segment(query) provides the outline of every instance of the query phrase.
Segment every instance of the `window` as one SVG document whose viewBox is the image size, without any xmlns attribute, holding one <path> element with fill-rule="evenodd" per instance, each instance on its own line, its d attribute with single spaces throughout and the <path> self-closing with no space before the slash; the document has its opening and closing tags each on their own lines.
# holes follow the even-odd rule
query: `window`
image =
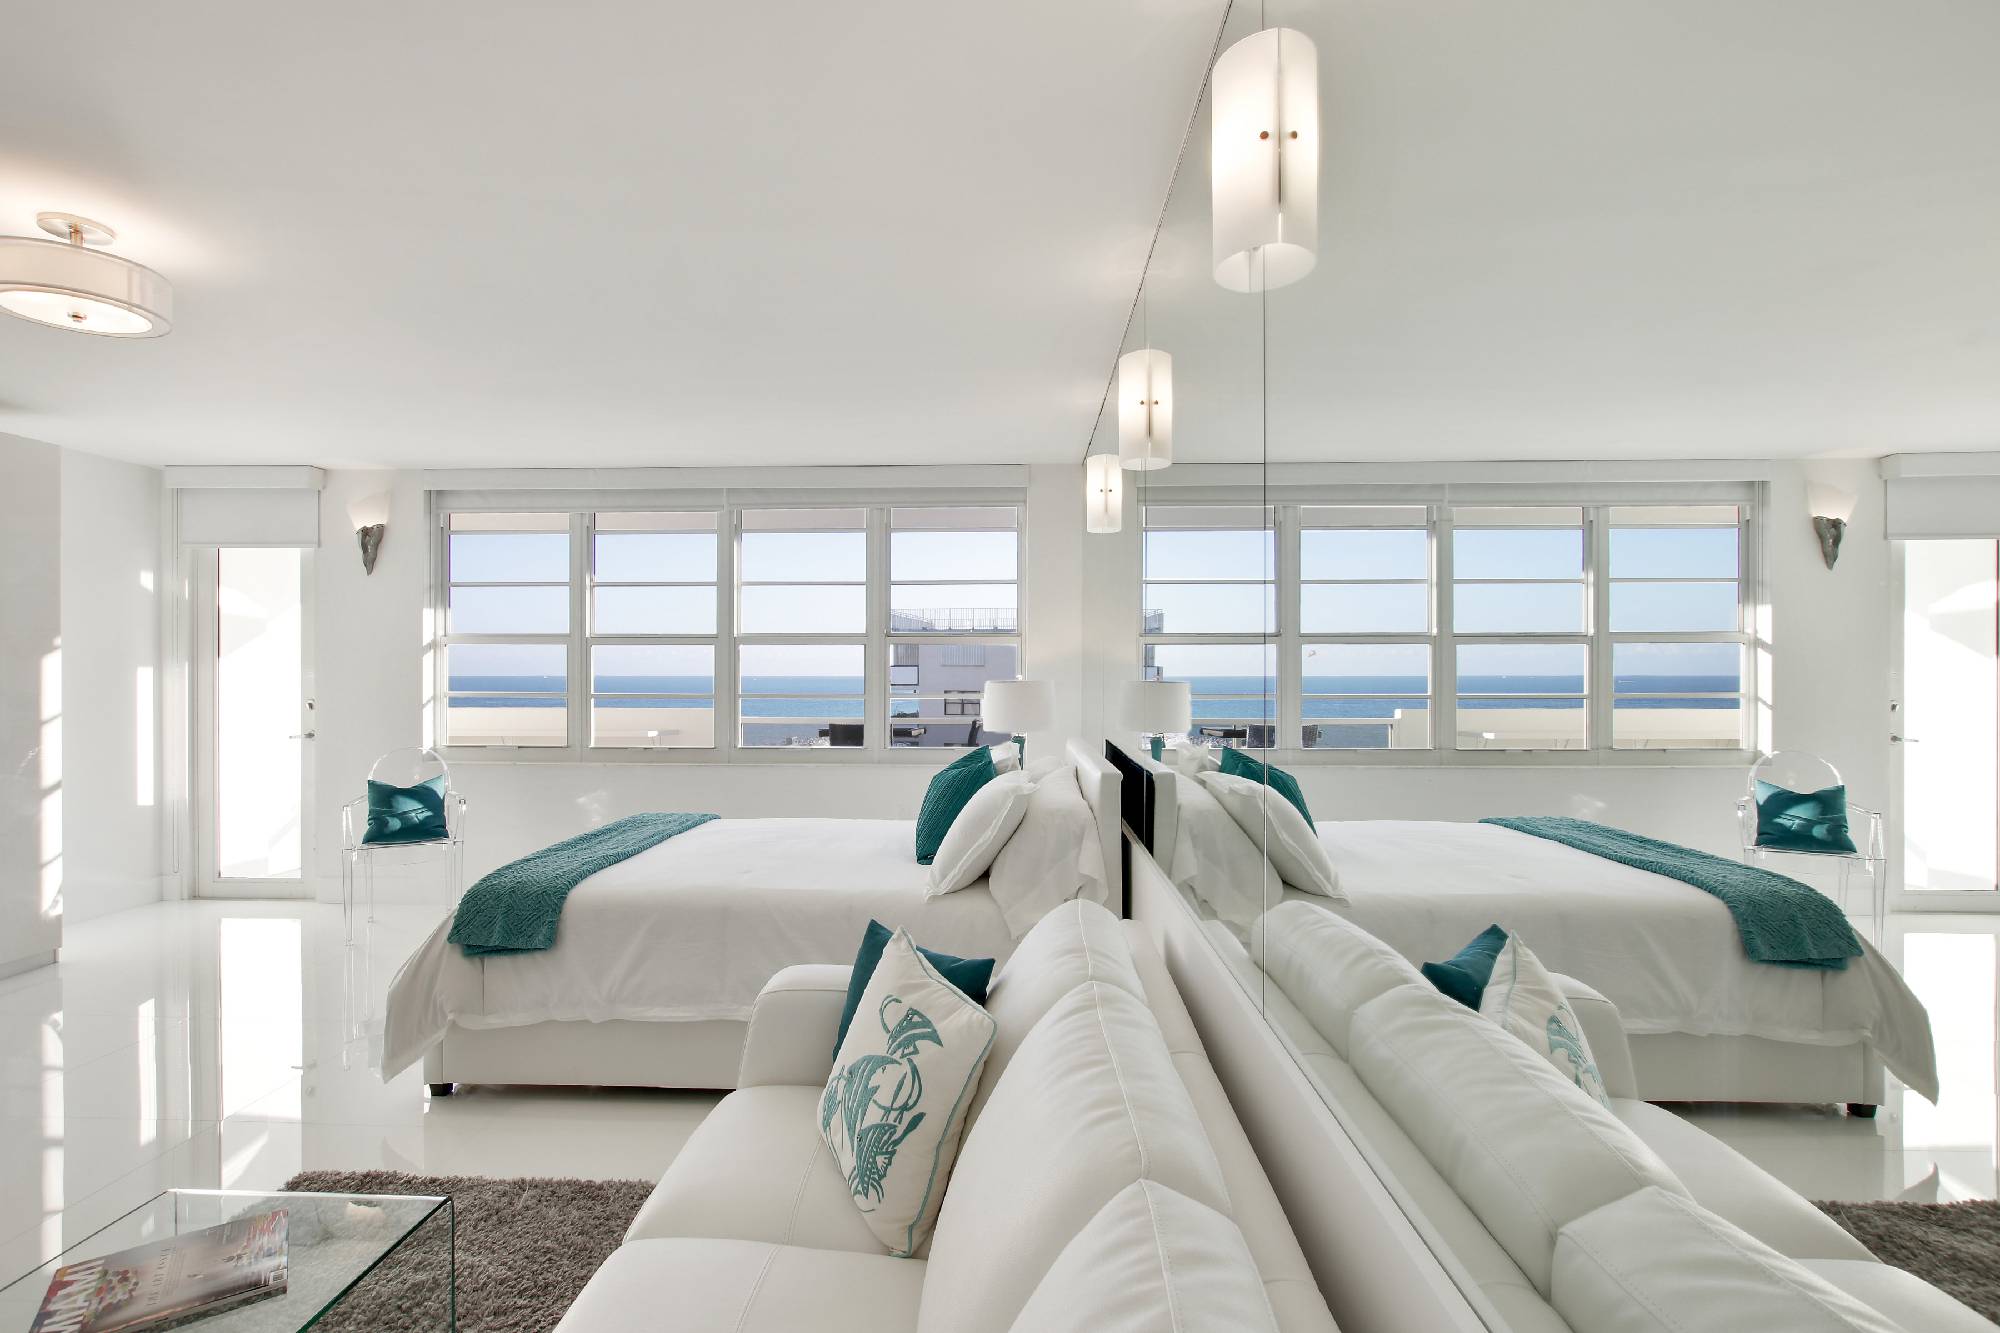
<svg viewBox="0 0 2000 1333">
<path fill-rule="evenodd" d="M 1154 502 L 1145 513 L 1142 645 L 1149 676 L 1191 682 L 1197 736 L 1232 744 L 1284 737 L 1303 751 L 1520 752 L 1735 751 L 1747 744 L 1752 664 L 1744 571 L 1750 499 L 1738 503 L 1302 503 L 1273 506 L 1274 540 L 1255 505 Z"/>
<path fill-rule="evenodd" d="M 490 513 L 444 504 L 438 555 L 442 607 L 436 658 L 440 744 L 635 757 L 651 750 L 722 755 L 749 751 L 950 747 L 1003 739 L 980 728 L 978 709 L 985 680 L 1020 675 L 1020 506 L 1011 503 L 905 507 L 855 503 L 745 506 L 663 497 L 645 509 Z"/>
<path fill-rule="evenodd" d="M 890 594 L 886 630 L 900 670 L 892 671 L 888 707 L 892 747 L 999 745 L 1007 736 L 984 728 L 979 718 L 985 682 L 1021 676 L 1019 641 L 1019 516 L 1014 507 L 897 508 L 890 510 L 889 543 Z"/>
<path fill-rule="evenodd" d="M 1256 506 L 1146 506 L 1143 559 L 1143 652 L 1147 678 L 1189 682 L 1195 738 L 1225 744 L 1267 749 L 1274 735 L 1275 647 L 1265 639 L 1276 626 L 1275 538 L 1267 510 Z"/>
</svg>

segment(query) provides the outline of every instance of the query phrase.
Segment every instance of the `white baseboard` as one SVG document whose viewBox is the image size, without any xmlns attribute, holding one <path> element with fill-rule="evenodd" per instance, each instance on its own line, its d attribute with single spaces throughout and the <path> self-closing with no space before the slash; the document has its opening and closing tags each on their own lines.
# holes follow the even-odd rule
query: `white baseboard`
<svg viewBox="0 0 2000 1333">
<path fill-rule="evenodd" d="M 45 953 L 33 955 L 6 963 L 0 963 L 0 979 L 9 978 L 55 964 L 57 960 L 57 951 L 49 951 Z"/>
<path fill-rule="evenodd" d="M 142 876 L 128 879 L 108 879 L 79 882 L 66 878 L 63 888 L 64 920 L 73 925 L 122 911 L 167 900 L 175 895 L 172 878 L 165 876 Z"/>
</svg>

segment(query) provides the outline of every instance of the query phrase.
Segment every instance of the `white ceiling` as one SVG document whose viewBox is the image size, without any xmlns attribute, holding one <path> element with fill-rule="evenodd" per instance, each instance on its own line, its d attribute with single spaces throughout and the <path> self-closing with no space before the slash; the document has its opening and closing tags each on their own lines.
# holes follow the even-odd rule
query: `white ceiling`
<svg viewBox="0 0 2000 1333">
<path fill-rule="evenodd" d="M 460 465 L 1073 460 L 1090 426 L 1222 0 L 757 6 L 365 4 L 303 7 L 236 3 L 14 7 L 0 51 L 0 232 L 31 232 L 36 209 L 81 211 L 120 228 L 122 252 L 166 271 L 178 288 L 177 330 L 155 342 L 90 340 L 0 318 L 0 430 L 147 461 Z M 1262 437 L 1255 387 L 1269 374 L 1272 458 L 1754 457 L 2000 447 L 2000 3 L 1984 0 L 1355 0 L 1272 3 L 1269 15 L 1318 39 L 1326 137 L 1320 268 L 1262 308 L 1207 281 L 1206 125 L 1174 198 L 1151 315 L 1153 339 L 1175 351 L 1182 458 L 1253 457 Z"/>
<path fill-rule="evenodd" d="M 0 44 L 0 233 L 33 234 L 37 210 L 82 212 L 120 230 L 118 252 L 162 270 L 176 285 L 175 330 L 159 341 L 94 340 L 0 318 L 0 430 L 142 461 L 512 466 L 1070 460 L 1082 453 L 1223 6 L 1220 0 L 1013 0 L 1001 5 L 765 3 L 349 3 L 330 6 L 179 0 L 168 5 L 11 5 Z"/>
</svg>

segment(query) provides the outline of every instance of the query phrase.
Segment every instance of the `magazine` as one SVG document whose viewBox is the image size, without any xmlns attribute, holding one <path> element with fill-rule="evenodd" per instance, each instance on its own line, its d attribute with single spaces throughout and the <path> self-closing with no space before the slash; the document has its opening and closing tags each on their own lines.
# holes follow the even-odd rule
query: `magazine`
<svg viewBox="0 0 2000 1333">
<path fill-rule="evenodd" d="M 279 1208 L 64 1267 L 56 1272 L 30 1333 L 142 1333 L 177 1326 L 287 1291 L 287 1211 Z"/>
</svg>

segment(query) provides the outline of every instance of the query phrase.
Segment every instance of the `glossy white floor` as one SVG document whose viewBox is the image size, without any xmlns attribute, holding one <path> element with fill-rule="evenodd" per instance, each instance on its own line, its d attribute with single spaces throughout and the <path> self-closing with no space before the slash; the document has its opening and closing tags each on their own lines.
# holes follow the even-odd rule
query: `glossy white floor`
<svg viewBox="0 0 2000 1333">
<path fill-rule="evenodd" d="M 0 983 L 0 1283 L 167 1186 L 272 1188 L 302 1168 L 391 1169 L 425 1173 L 657 1178 L 715 1099 L 705 1094 L 473 1088 L 433 1101 L 414 1070 L 385 1085 L 374 1074 L 372 1042 L 389 976 L 437 918 L 437 908 L 384 908 L 365 951 L 343 949 L 337 910 L 319 904 L 207 903 L 152 906 L 71 928 L 60 965 Z M 1811 1197 L 1952 1199 L 1996 1196 L 1996 1004 L 2000 1002 L 2000 918 L 1892 917 L 1888 944 L 1933 1016 L 1944 1088 L 1938 1107 L 1898 1089 L 1874 1121 L 1851 1119 L 1831 1108 L 1684 1108 L 1687 1114 Z"/>
</svg>

